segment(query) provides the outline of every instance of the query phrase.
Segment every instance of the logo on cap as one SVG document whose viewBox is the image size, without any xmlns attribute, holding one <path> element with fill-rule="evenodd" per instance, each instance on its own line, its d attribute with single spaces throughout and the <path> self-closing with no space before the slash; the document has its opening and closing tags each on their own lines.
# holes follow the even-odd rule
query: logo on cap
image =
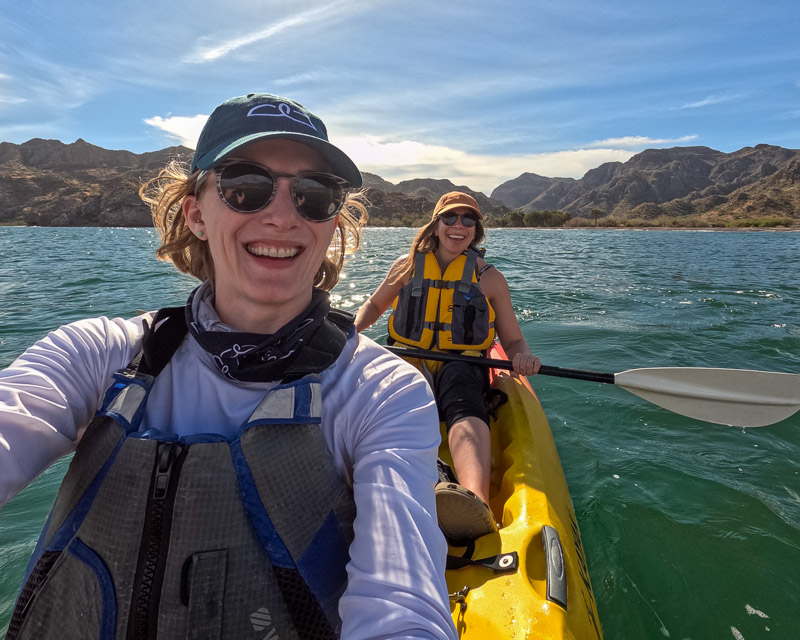
<svg viewBox="0 0 800 640">
<path fill-rule="evenodd" d="M 317 129 L 306 114 L 284 102 L 276 104 L 262 104 L 254 107 L 247 113 L 247 117 L 255 116 L 274 117 L 285 117 L 293 121 L 307 126 L 316 132 Z M 270 110 L 274 112 L 267 112 Z"/>
</svg>

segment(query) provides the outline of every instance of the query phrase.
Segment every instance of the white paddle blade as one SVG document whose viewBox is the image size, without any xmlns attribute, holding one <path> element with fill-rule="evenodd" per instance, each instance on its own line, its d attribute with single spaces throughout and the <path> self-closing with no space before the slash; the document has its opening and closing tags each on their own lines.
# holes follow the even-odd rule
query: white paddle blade
<svg viewBox="0 0 800 640">
<path fill-rule="evenodd" d="M 773 424 L 787 418 L 800 410 L 800 375 L 752 370 L 704 368 L 667 367 L 663 368 L 635 369 L 614 374 L 615 384 L 642 398 L 676 413 L 700 420 L 732 426 L 747 427 L 759 427 Z"/>
</svg>

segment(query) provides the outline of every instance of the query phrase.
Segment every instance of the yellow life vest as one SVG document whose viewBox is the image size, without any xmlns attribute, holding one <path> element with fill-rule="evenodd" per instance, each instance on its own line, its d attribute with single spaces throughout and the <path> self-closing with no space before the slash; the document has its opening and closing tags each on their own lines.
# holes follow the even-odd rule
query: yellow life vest
<svg viewBox="0 0 800 640">
<path fill-rule="evenodd" d="M 434 253 L 419 253 L 415 256 L 414 269 L 408 284 L 401 289 L 393 303 L 388 325 L 389 333 L 394 340 L 402 344 L 425 349 L 435 348 L 445 350 L 485 350 L 493 343 L 495 313 L 490 303 L 479 287 L 475 266 L 479 253 L 473 248 L 450 262 L 443 275 Z"/>
</svg>

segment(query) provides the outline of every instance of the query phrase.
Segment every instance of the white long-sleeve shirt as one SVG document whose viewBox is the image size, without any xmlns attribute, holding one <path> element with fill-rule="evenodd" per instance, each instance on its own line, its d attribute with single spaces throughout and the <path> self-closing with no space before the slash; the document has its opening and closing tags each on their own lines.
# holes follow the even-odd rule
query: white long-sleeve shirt
<svg viewBox="0 0 800 640">
<path fill-rule="evenodd" d="M 320 374 L 323 397 L 321 428 L 337 469 L 353 487 L 357 511 L 348 567 L 348 586 L 340 602 L 344 639 L 457 638 L 450 614 L 444 575 L 446 544 L 436 522 L 433 486 L 437 478 L 435 461 L 440 440 L 437 411 L 430 390 L 419 372 L 363 335 L 353 335 L 335 363 Z M 128 320 L 101 317 L 71 323 L 42 338 L 0 374 L 0 506 L 62 456 L 73 451 L 98 408 L 114 371 L 124 368 L 141 347 L 142 317 Z M 189 335 L 158 377 L 147 404 L 142 429 L 153 427 L 183 435 L 212 431 L 231 436 L 247 418 L 272 384 L 232 382 L 220 376 L 209 355 Z"/>
</svg>

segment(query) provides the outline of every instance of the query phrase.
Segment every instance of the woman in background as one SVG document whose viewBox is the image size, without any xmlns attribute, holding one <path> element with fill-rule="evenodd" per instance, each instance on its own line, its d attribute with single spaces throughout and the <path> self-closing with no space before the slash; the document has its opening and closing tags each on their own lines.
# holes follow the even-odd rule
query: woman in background
<svg viewBox="0 0 800 640">
<path fill-rule="evenodd" d="M 390 341 L 411 347 L 454 351 L 482 355 L 497 335 L 518 374 L 534 375 L 542 364 L 532 353 L 522 334 L 512 306 L 509 289 L 503 274 L 484 260 L 477 246 L 483 239 L 482 213 L 475 199 L 467 193 L 451 192 L 441 197 L 434 209 L 430 222 L 419 230 L 408 254 L 395 260 L 384 281 L 358 311 L 355 324 L 358 332 L 370 326 L 392 305 L 392 314 L 389 320 Z M 472 539 L 495 531 L 496 524 L 488 506 L 491 457 L 489 418 L 484 399 L 489 388 L 486 368 L 457 361 L 444 363 L 425 361 L 424 367 L 432 372 L 432 384 L 441 418 L 446 424 L 449 446 L 458 483 L 444 481 L 437 484 L 436 497 L 439 523 L 447 537 L 453 540 Z"/>
</svg>

